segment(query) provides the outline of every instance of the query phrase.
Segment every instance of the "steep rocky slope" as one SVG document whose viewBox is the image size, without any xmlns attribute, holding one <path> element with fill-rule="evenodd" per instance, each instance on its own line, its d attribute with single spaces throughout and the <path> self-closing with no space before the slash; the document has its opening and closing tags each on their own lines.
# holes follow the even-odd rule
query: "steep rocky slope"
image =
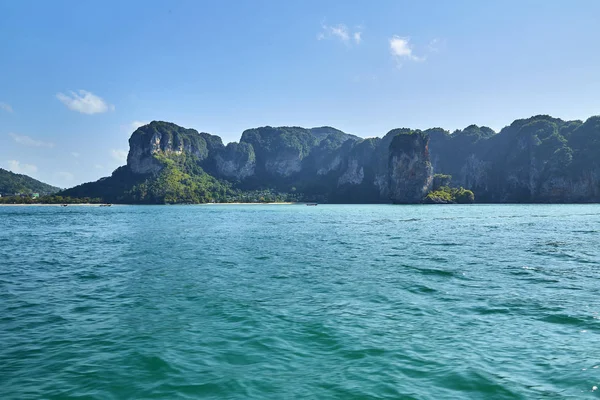
<svg viewBox="0 0 600 400">
<path fill-rule="evenodd" d="M 282 193 L 293 193 L 293 199 L 335 202 L 391 202 L 408 203 L 421 202 L 431 188 L 434 173 L 451 175 L 451 186 L 472 189 L 478 202 L 600 202 L 600 117 L 592 117 L 585 121 L 565 121 L 547 116 L 536 116 L 515 121 L 498 133 L 489 128 L 474 125 L 451 133 L 440 128 L 424 130 L 394 129 L 381 138 L 362 139 L 330 127 L 308 129 L 297 127 L 262 127 L 244 131 L 239 143 L 229 143 L 226 147 L 218 136 L 180 127 L 171 123 L 155 121 L 136 130 L 130 138 L 130 148 L 126 166 L 120 168 L 110 177 L 65 191 L 65 195 L 103 197 L 111 201 L 134 202 L 184 202 L 225 201 L 235 193 L 270 190 Z"/>
<path fill-rule="evenodd" d="M 565 121 L 547 116 L 541 115 L 525 119 L 517 120 L 497 134 L 490 134 L 489 128 L 472 127 L 451 134 L 441 130 L 429 132 L 431 137 L 430 148 L 435 172 L 453 175 L 453 183 L 471 189 L 476 193 L 479 202 L 600 202 L 600 167 L 598 159 L 600 152 L 600 117 L 592 117 L 585 121 Z"/>
<path fill-rule="evenodd" d="M 432 187 L 433 179 L 433 169 L 430 161 L 428 145 L 429 141 L 429 136 L 422 132 L 409 132 L 411 131 L 398 134 L 394 137 L 390 146 L 389 155 L 389 178 L 390 198 L 393 203 L 418 203 L 429 193 Z"/>
</svg>

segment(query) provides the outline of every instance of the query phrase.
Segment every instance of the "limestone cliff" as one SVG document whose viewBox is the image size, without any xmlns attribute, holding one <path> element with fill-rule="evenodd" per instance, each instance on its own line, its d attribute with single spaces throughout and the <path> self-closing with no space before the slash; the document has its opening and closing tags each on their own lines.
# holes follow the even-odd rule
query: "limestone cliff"
<svg viewBox="0 0 600 400">
<path fill-rule="evenodd" d="M 308 130 L 296 127 L 286 127 L 280 128 L 264 127 L 244 131 L 242 135 L 241 142 L 246 143 L 252 146 L 256 156 L 258 173 L 277 178 L 287 178 L 301 170 L 302 166 L 302 160 L 309 154 L 311 149 L 316 143 L 316 138 L 310 134 Z"/>
<path fill-rule="evenodd" d="M 236 179 L 237 180 L 243 180 L 255 174 L 256 158 L 252 145 L 242 142 L 240 143 L 229 143 L 223 150 L 216 153 L 215 157 L 217 172 L 219 176 Z"/>
<path fill-rule="evenodd" d="M 565 121 L 545 115 L 540 115 L 525 119 L 517 120 L 497 134 L 489 134 L 489 128 L 473 126 L 453 133 L 437 132 L 431 134 L 431 154 L 436 173 L 452 174 L 455 185 L 462 186 L 475 192 L 480 202 L 600 202 L 600 168 L 597 161 L 597 155 L 600 150 L 600 117 L 592 117 L 585 121 Z"/>
<path fill-rule="evenodd" d="M 419 203 L 431 189 L 433 181 L 433 171 L 428 150 L 429 136 L 421 132 L 406 132 L 397 135 L 393 139 L 389 151 L 389 178 L 390 198 L 393 203 Z"/>
<path fill-rule="evenodd" d="M 163 166 L 154 155 L 163 154 L 167 156 L 184 154 L 193 157 L 201 162 L 207 159 L 211 150 L 214 152 L 224 147 L 219 137 L 205 133 L 199 133 L 192 129 L 186 129 L 169 122 L 154 121 L 149 124 L 138 128 L 132 135 L 129 140 L 130 147 L 127 159 L 127 164 L 131 171 L 137 174 L 154 174 L 160 171 Z"/>
<path fill-rule="evenodd" d="M 225 146 L 219 137 L 166 122 L 155 121 L 136 130 L 131 136 L 127 165 L 116 170 L 113 175 L 94 183 L 82 185 L 64 192 L 74 196 L 105 197 L 102 193 L 114 193 L 114 200 L 135 202 L 176 201 L 181 197 L 193 202 L 227 198 L 231 192 L 272 190 L 281 193 L 295 193 L 293 198 L 327 202 L 374 203 L 382 202 L 413 203 L 420 202 L 430 189 L 433 173 L 452 175 L 451 186 L 473 191 L 478 202 L 600 202 L 600 117 L 592 117 L 585 121 L 566 121 L 542 115 L 515 121 L 497 133 L 490 128 L 473 125 L 451 133 L 438 127 L 426 130 L 394 129 L 381 138 L 362 139 L 330 127 L 308 129 L 297 127 L 261 127 L 244 131 L 239 143 L 231 143 Z"/>
</svg>

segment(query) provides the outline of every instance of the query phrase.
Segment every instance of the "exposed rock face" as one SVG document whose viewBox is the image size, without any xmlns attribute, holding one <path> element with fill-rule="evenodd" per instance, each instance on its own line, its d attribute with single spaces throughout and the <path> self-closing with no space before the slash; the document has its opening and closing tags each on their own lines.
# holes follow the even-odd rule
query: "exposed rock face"
<svg viewBox="0 0 600 400">
<path fill-rule="evenodd" d="M 129 140 L 130 147 L 127 159 L 127 163 L 129 167 L 134 173 L 141 174 L 154 174 L 159 172 L 162 168 L 162 166 L 153 156 L 160 148 L 162 136 L 160 133 L 153 134 L 149 139 L 147 143 L 143 143 L 143 139 L 137 132 L 136 130 Z"/>
<path fill-rule="evenodd" d="M 180 155 L 193 156 L 199 161 L 205 160 L 209 155 L 209 150 L 215 151 L 223 146 L 220 138 L 206 133 L 199 133 L 192 129 L 186 129 L 171 123 L 154 121 L 149 124 L 138 128 L 129 139 L 130 149 L 128 154 L 127 163 L 132 172 L 139 174 L 154 174 L 162 170 L 162 164 L 153 156 L 160 152 L 166 155 Z"/>
<path fill-rule="evenodd" d="M 317 171 L 317 175 L 324 175 L 328 174 L 333 171 L 338 170 L 342 163 L 342 157 L 338 154 L 337 154 L 329 161 L 324 163 L 324 165 L 318 168 Z"/>
<path fill-rule="evenodd" d="M 343 185 L 347 184 L 358 185 L 362 183 L 364 178 L 364 167 L 359 165 L 359 160 L 355 159 L 351 159 L 348 164 L 347 168 L 343 175 L 338 179 L 338 185 Z"/>
<path fill-rule="evenodd" d="M 291 175 L 300 171 L 302 167 L 302 159 L 300 154 L 283 154 L 275 158 L 266 160 L 264 164 L 265 169 L 269 174 L 277 176 L 286 177 L 290 177 Z"/>
<path fill-rule="evenodd" d="M 252 145 L 243 142 L 241 143 L 230 143 L 220 152 L 215 156 L 217 172 L 221 176 L 238 180 L 243 180 L 248 177 L 254 175 L 256 162 L 255 155 Z"/>
<path fill-rule="evenodd" d="M 244 131 L 242 135 L 241 142 L 249 144 L 253 147 L 256 157 L 258 173 L 280 178 L 287 178 L 298 172 L 302 169 L 302 161 L 310 152 L 317 142 L 316 138 L 307 129 L 295 127 L 283 128 L 264 127 Z"/>
<path fill-rule="evenodd" d="M 420 202 L 431 189 L 433 181 L 433 169 L 430 160 L 428 148 L 429 136 L 420 132 L 412 132 L 400 134 L 394 137 L 390 146 L 389 159 L 389 169 L 390 173 L 389 177 L 390 197 L 393 203 L 402 203 L 407 204 Z"/>
<path fill-rule="evenodd" d="M 461 170 L 462 179 L 460 183 L 461 187 L 477 187 L 481 189 L 487 190 L 487 184 L 489 180 L 489 174 L 491 166 L 490 163 L 480 159 L 474 154 L 470 154 L 466 159 L 464 165 Z"/>
</svg>

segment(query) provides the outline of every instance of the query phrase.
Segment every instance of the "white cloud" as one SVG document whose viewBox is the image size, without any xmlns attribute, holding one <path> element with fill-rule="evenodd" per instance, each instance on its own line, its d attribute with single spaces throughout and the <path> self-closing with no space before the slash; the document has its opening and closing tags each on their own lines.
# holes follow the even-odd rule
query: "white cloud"
<svg viewBox="0 0 600 400">
<path fill-rule="evenodd" d="M 71 155 L 76 158 L 79 158 L 80 157 L 80 153 L 76 152 L 71 152 Z"/>
<path fill-rule="evenodd" d="M 416 61 L 424 61 L 426 58 L 415 56 L 413 53 L 412 47 L 410 43 L 410 39 L 406 37 L 402 37 L 395 35 L 390 39 L 389 38 L 390 51 L 392 55 L 396 60 L 398 67 L 401 67 L 403 60 Z"/>
<path fill-rule="evenodd" d="M 362 33 L 358 27 L 355 32 L 351 32 L 346 25 L 340 24 L 333 26 L 322 24 L 322 31 L 317 34 L 317 40 L 331 39 L 330 38 L 339 40 L 347 45 L 351 45 L 351 37 L 357 45 L 361 43 L 362 39 Z"/>
<path fill-rule="evenodd" d="M 108 104 L 101 98 L 90 92 L 83 90 L 79 90 L 78 93 L 70 91 L 68 95 L 61 93 L 57 93 L 56 97 L 71 110 L 86 114 L 90 114 L 103 113 L 109 111 L 114 111 L 114 105 Z"/>
<path fill-rule="evenodd" d="M 39 140 L 34 139 L 28 136 L 15 134 L 16 133 L 10 133 L 8 134 L 12 137 L 15 142 L 26 146 L 33 147 L 42 147 L 53 148 L 55 143 L 41 141 Z"/>
<path fill-rule="evenodd" d="M 13 113 L 13 109 L 10 104 L 5 103 L 1 102 L 0 103 L 0 110 L 7 111 L 5 112 Z"/>
<path fill-rule="evenodd" d="M 122 163 L 125 163 L 127 159 L 127 151 L 118 149 L 111 149 L 111 155 L 113 159 Z"/>
<path fill-rule="evenodd" d="M 349 40 L 349 36 L 348 31 L 345 25 L 341 24 L 340 25 L 331 27 L 328 27 L 329 30 L 331 34 L 332 35 L 338 38 L 344 42 L 346 42 Z"/>
<path fill-rule="evenodd" d="M 413 58 L 412 51 L 410 46 L 408 38 L 402 38 L 398 36 L 395 36 L 390 39 L 390 50 L 392 55 L 400 57 Z"/>
<path fill-rule="evenodd" d="M 37 172 L 37 168 L 35 165 L 29 164 L 20 163 L 19 161 L 15 160 L 8 160 L 7 163 L 7 169 L 15 173 L 23 174 L 27 174 L 28 175 Z"/>
</svg>

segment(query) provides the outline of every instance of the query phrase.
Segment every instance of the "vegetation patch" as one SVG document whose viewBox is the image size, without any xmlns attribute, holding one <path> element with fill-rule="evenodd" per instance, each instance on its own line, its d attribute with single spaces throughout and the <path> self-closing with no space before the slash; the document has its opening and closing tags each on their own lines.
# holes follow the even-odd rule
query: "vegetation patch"
<svg viewBox="0 0 600 400">
<path fill-rule="evenodd" d="M 472 191 L 462 188 L 452 188 L 447 186 L 443 186 L 438 189 L 427 194 L 422 203 L 431 204 L 469 204 L 474 202 L 475 198 L 474 194 Z"/>
</svg>

